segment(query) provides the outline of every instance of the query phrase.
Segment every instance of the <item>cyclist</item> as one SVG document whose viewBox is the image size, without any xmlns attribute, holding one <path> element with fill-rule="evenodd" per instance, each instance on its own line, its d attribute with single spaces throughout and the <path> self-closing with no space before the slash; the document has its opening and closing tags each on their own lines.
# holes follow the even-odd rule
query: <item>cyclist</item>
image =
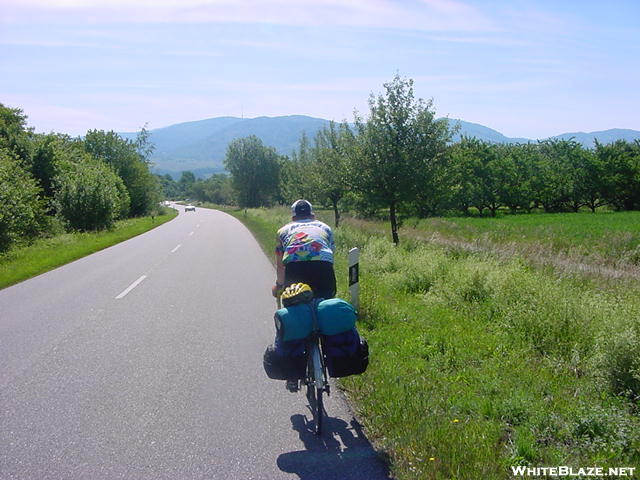
<svg viewBox="0 0 640 480">
<path fill-rule="evenodd" d="M 331 228 L 323 222 L 316 220 L 311 203 L 301 198 L 291 205 L 292 215 L 292 221 L 279 229 L 277 233 L 276 253 L 277 275 L 276 284 L 271 288 L 274 296 L 283 288 L 296 283 L 305 283 L 311 287 L 315 296 L 319 298 L 334 298 L 336 291 L 336 282 L 333 264 L 335 247 L 333 232 Z"/>
</svg>

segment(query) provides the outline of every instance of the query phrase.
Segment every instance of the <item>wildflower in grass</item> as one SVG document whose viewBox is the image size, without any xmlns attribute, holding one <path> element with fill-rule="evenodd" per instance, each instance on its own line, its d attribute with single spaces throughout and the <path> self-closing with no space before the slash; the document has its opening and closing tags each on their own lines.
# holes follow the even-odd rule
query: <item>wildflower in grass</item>
<svg viewBox="0 0 640 480">
<path fill-rule="evenodd" d="M 455 418 L 457 419 L 453 419 L 453 423 L 459 423 L 459 419 Z"/>
<path fill-rule="evenodd" d="M 435 457 L 431 457 L 430 456 L 429 461 L 435 461 Z"/>
</svg>

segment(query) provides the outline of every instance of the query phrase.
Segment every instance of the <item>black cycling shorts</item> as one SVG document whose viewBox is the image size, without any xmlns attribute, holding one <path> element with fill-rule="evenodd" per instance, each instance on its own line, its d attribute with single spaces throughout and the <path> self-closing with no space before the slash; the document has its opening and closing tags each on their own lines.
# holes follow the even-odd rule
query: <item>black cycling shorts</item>
<svg viewBox="0 0 640 480">
<path fill-rule="evenodd" d="M 295 283 L 307 283 L 312 289 L 315 297 L 320 298 L 331 298 L 335 297 L 336 291 L 336 280 L 333 265 L 333 263 L 325 261 L 298 261 L 285 264 L 285 275 L 284 286 L 286 287 Z"/>
</svg>

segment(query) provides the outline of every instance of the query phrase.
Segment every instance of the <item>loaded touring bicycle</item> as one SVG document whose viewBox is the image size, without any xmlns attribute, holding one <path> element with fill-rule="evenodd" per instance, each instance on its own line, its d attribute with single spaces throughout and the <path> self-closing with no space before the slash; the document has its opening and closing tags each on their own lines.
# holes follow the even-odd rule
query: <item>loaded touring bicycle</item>
<svg viewBox="0 0 640 480">
<path fill-rule="evenodd" d="M 322 419 L 325 414 L 323 396 L 330 394 L 329 377 L 341 377 L 363 373 L 368 365 L 368 345 L 355 328 L 357 313 L 351 304 L 339 298 L 325 299 L 314 298 L 310 288 L 304 284 L 296 284 L 287 288 L 281 295 L 282 305 L 275 314 L 276 340 L 265 350 L 263 365 L 269 379 L 287 380 L 287 386 L 290 391 L 297 391 L 300 385 L 306 388 L 306 393 L 313 416 L 315 433 L 319 435 L 322 430 Z"/>
</svg>

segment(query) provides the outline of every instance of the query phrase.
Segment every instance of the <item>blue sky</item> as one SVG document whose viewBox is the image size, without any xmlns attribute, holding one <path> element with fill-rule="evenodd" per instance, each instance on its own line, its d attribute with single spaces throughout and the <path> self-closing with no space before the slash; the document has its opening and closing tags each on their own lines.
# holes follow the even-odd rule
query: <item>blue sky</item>
<svg viewBox="0 0 640 480">
<path fill-rule="evenodd" d="M 24 109 L 36 131 L 53 131 L 79 135 L 91 128 L 134 132 L 147 122 L 150 128 L 220 116 L 269 116 L 301 114 L 337 120 L 352 120 L 354 108 L 366 115 L 369 94 L 382 92 L 384 83 L 397 74 L 414 79 L 416 96 L 433 99 L 436 114 L 483 124 L 510 136 L 541 138 L 566 132 L 627 128 L 640 130 L 640 1 L 448 0 L 136 0 L 0 0 L 0 103 Z"/>
</svg>

